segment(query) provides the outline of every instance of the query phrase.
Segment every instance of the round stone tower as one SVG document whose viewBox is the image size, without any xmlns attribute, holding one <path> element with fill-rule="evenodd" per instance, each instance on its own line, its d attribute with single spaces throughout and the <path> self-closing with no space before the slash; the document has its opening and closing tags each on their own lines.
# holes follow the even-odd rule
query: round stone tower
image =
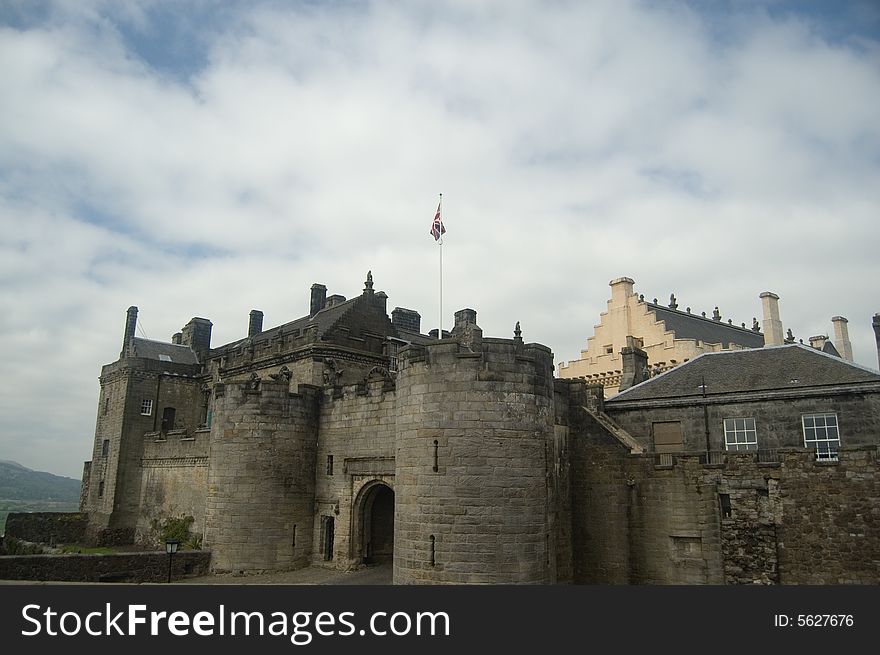
<svg viewBox="0 0 880 655">
<path fill-rule="evenodd" d="M 553 437 L 553 366 L 551 350 L 538 344 L 525 345 L 519 339 L 484 339 L 474 323 L 449 338 L 423 347 L 411 346 L 400 352 L 397 390 L 396 510 L 395 515 L 394 584 L 449 583 L 553 583 L 554 522 L 549 448 Z"/>
<path fill-rule="evenodd" d="M 299 394 L 289 393 L 289 383 L 254 379 L 248 382 L 215 385 L 214 414 L 211 434 L 205 521 L 204 545 L 212 551 L 212 569 L 218 571 L 290 569 L 305 565 L 309 562 L 313 527 L 317 425 L 317 389 L 301 385 Z"/>
</svg>

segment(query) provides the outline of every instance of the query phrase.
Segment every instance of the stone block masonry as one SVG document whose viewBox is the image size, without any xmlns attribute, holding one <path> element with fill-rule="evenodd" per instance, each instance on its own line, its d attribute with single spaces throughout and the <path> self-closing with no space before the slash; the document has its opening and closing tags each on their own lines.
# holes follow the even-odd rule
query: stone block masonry
<svg viewBox="0 0 880 655">
<path fill-rule="evenodd" d="M 301 384 L 298 394 L 289 393 L 287 381 L 263 381 L 257 385 L 238 383 L 215 386 L 214 420 L 212 425 L 205 514 L 205 546 L 214 550 L 213 569 L 219 571 L 291 569 L 306 565 L 312 552 L 310 539 L 295 539 L 295 534 L 311 535 L 315 494 L 315 470 L 317 439 L 318 390 Z"/>
<path fill-rule="evenodd" d="M 403 350 L 397 384 L 397 433 L 394 583 L 399 584 L 428 583 L 554 583 L 553 561 L 556 550 L 552 488 L 548 481 L 557 466 L 548 460 L 554 438 L 552 355 L 547 348 L 504 340 L 471 338 L 471 348 L 462 352 L 457 342 L 443 342 Z"/>
</svg>

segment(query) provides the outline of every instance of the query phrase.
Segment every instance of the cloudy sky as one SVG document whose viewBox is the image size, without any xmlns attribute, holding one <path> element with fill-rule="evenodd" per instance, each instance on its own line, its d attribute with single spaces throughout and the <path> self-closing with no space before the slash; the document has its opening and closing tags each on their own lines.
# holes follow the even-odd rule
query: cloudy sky
<svg viewBox="0 0 880 655">
<path fill-rule="evenodd" d="M 119 357 L 126 307 L 138 305 L 143 336 L 167 340 L 194 315 L 212 319 L 215 346 L 244 336 L 250 308 L 263 310 L 267 328 L 308 313 L 308 287 L 318 281 L 348 298 L 360 292 L 368 268 L 393 306 L 418 309 L 426 330 L 438 322 L 438 250 L 427 232 L 441 192 L 444 200 L 444 315 L 447 328 L 456 309 L 472 306 L 486 335 L 510 336 L 518 319 L 526 339 L 552 346 L 557 361 L 576 359 L 609 297 L 608 280 L 625 275 L 635 279 L 638 292 L 710 313 L 716 305 L 738 324 L 761 316 L 759 292 L 777 292 L 784 324 L 799 338 L 830 333 L 832 315 L 848 317 L 856 362 L 877 368 L 870 316 L 880 311 L 877 289 L 880 191 L 880 6 L 875 2 L 420 2 L 152 2 L 0 0 L 0 458 L 77 478 L 92 448 L 100 366 Z"/>
</svg>

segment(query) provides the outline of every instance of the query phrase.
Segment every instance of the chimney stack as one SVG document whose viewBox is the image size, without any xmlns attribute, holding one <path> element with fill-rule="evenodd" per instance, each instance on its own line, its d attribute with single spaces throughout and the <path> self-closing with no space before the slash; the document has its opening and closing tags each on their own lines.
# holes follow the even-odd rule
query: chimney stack
<svg viewBox="0 0 880 655">
<path fill-rule="evenodd" d="M 264 318 L 263 312 L 255 309 L 250 311 L 249 317 L 248 336 L 249 338 L 262 332 L 263 316 Z"/>
<path fill-rule="evenodd" d="M 634 337 L 627 335 L 626 340 L 627 345 L 621 350 L 622 362 L 622 373 L 619 391 L 621 392 L 648 379 L 648 357 L 646 352 L 637 346 Z"/>
<path fill-rule="evenodd" d="M 612 304 L 615 306 L 624 306 L 628 297 L 633 295 L 634 280 L 627 277 L 621 277 L 608 282 L 612 290 Z"/>
<path fill-rule="evenodd" d="M 821 351 L 824 347 L 828 337 L 824 335 L 818 335 L 809 337 L 810 346 Z"/>
<path fill-rule="evenodd" d="M 417 334 L 420 333 L 420 314 L 416 311 L 399 307 L 395 307 L 391 314 L 392 318 L 392 325 L 397 329 Z"/>
<path fill-rule="evenodd" d="M 204 356 L 210 348 L 212 325 L 211 321 L 207 319 L 195 317 L 190 320 L 181 332 L 181 345 L 189 346 L 197 355 L 200 361 L 204 363 Z"/>
<path fill-rule="evenodd" d="M 137 321 L 138 309 L 136 306 L 130 306 L 127 311 L 123 343 L 120 357 L 124 357 L 126 353 L 128 345 L 135 334 Z"/>
<path fill-rule="evenodd" d="M 765 346 L 783 345 L 784 341 L 784 337 L 783 326 L 780 319 L 778 302 L 779 296 L 771 292 L 767 291 L 760 294 L 763 307 L 763 322 L 764 342 Z"/>
<path fill-rule="evenodd" d="M 312 317 L 322 309 L 323 309 L 326 301 L 326 295 L 327 289 L 325 285 L 316 283 L 311 286 L 310 305 L 310 309 L 309 316 Z"/>
<path fill-rule="evenodd" d="M 843 359 L 850 362 L 853 361 L 852 347 L 848 332 L 847 319 L 840 316 L 835 316 L 831 318 L 834 329 L 834 342 L 837 349 Z"/>
<path fill-rule="evenodd" d="M 875 335 L 876 345 L 878 353 L 878 366 L 880 366 L 880 314 L 874 314 L 872 324 Z"/>
<path fill-rule="evenodd" d="M 464 330 L 467 325 L 476 325 L 476 319 L 477 311 L 467 308 L 455 312 L 454 317 L 454 326 L 452 332 L 454 335 Z"/>
</svg>

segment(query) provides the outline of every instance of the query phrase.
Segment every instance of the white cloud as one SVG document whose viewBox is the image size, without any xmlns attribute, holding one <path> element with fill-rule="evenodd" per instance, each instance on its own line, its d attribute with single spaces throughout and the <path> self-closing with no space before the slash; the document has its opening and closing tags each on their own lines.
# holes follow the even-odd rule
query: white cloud
<svg viewBox="0 0 880 655">
<path fill-rule="evenodd" d="M 831 331 L 830 316 L 847 315 L 857 362 L 877 365 L 869 317 L 880 309 L 866 290 L 876 275 L 876 209 L 880 200 L 880 129 L 873 115 L 880 102 L 879 44 L 866 38 L 829 39 L 816 19 L 795 15 L 773 18 L 758 5 L 732 15 L 698 13 L 684 4 L 463 2 L 399 5 L 194 4 L 177 21 L 164 3 L 64 2 L 0 32 L 0 300 L 0 355 L 8 372 L 0 383 L 0 457 L 75 476 L 90 451 L 100 366 L 117 356 L 126 307 L 135 303 L 150 338 L 168 338 L 195 314 L 213 320 L 215 345 L 243 336 L 250 308 L 263 309 L 268 327 L 306 313 L 308 286 L 317 280 L 347 297 L 359 292 L 368 268 L 394 305 L 419 309 L 426 330 L 437 323 L 437 251 L 427 233 L 439 191 L 445 192 L 445 324 L 459 307 L 474 307 L 486 335 L 508 336 L 519 319 L 526 339 L 549 344 L 559 360 L 576 358 L 606 302 L 608 279 L 629 274 L 649 299 L 676 293 L 681 306 L 709 312 L 717 305 L 738 324 L 760 315 L 759 292 L 770 289 L 781 295 L 782 321 L 800 337 Z"/>
</svg>

